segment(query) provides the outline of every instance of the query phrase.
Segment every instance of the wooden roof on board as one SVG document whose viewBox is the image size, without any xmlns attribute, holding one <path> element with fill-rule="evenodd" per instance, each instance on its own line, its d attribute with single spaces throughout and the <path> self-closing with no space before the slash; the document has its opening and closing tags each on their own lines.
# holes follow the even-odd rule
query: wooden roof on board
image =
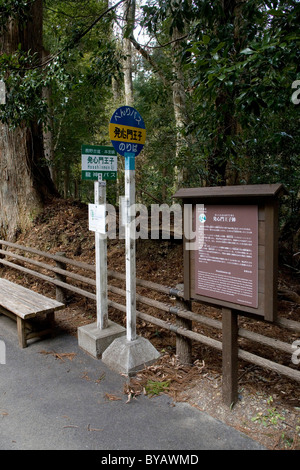
<svg viewBox="0 0 300 470">
<path fill-rule="evenodd" d="M 230 198 L 235 197 L 240 198 L 247 197 L 277 197 L 284 194 L 287 194 L 287 192 L 282 184 L 278 183 L 279 184 L 265 184 L 245 185 L 223 186 L 192 188 L 182 188 L 176 192 L 173 198 L 189 199 L 202 198 Z"/>
</svg>

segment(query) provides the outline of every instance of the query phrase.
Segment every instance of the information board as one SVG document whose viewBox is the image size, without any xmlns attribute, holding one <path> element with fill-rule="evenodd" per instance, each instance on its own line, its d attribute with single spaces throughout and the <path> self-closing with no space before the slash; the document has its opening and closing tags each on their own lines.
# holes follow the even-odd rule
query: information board
<svg viewBox="0 0 300 470">
<path fill-rule="evenodd" d="M 82 180 L 90 180 L 97 181 L 100 173 L 102 176 L 102 180 L 117 180 L 117 152 L 113 147 L 109 146 L 82 145 L 81 149 L 82 163 Z"/>
<path fill-rule="evenodd" d="M 202 231 L 204 226 L 204 237 L 198 237 L 201 242 L 195 252 L 195 293 L 200 295 L 222 300 L 241 305 L 257 308 L 258 304 L 258 207 L 254 205 L 205 205 L 204 210 L 198 208 L 195 212 L 197 232 Z"/>
</svg>

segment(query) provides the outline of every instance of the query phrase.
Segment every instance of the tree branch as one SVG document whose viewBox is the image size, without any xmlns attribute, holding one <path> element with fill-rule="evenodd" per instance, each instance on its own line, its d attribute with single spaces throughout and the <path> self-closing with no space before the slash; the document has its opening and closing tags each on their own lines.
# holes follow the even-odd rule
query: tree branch
<svg viewBox="0 0 300 470">
<path fill-rule="evenodd" d="M 73 47 L 90 31 L 91 31 L 94 26 L 106 15 L 111 11 L 115 9 L 122 3 L 127 0 L 119 0 L 119 2 L 113 6 L 110 7 L 103 12 L 101 14 L 94 22 L 78 35 L 72 43 L 67 45 L 60 50 L 54 54 L 48 57 L 46 60 L 39 64 L 31 67 L 25 68 L 20 70 L 25 71 L 44 67 L 50 63 L 63 52 L 68 49 L 68 48 Z"/>
<path fill-rule="evenodd" d="M 163 82 L 165 86 L 169 85 L 169 82 L 164 74 L 152 57 L 142 46 L 142 45 L 137 42 L 133 35 L 130 35 L 129 39 L 135 48 L 146 60 L 152 67 L 154 71 L 158 73 Z"/>
<path fill-rule="evenodd" d="M 162 71 L 152 57 L 147 51 L 141 44 L 137 42 L 133 35 L 129 35 L 131 36 L 129 38 L 135 48 L 147 61 L 153 68 L 155 72 L 157 72 L 160 77 L 165 85 L 171 84 L 170 83 L 170 82 L 163 73 Z M 173 39 L 168 42 L 164 44 L 160 44 L 160 42 L 158 46 L 146 46 L 152 49 L 159 49 L 180 41 L 187 38 L 188 34 L 185 35 L 174 39 Z M 159 42 L 157 39 L 156 40 Z"/>
</svg>

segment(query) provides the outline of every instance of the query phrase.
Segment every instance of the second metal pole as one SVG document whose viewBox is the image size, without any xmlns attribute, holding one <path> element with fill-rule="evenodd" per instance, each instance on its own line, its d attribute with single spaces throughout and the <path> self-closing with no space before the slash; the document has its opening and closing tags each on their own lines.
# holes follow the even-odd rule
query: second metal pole
<svg viewBox="0 0 300 470">
<path fill-rule="evenodd" d="M 125 238 L 126 260 L 126 315 L 127 337 L 128 342 L 136 339 L 136 268 L 135 235 L 134 226 L 132 223 L 131 207 L 135 205 L 135 155 L 129 153 L 125 155 Z"/>
<path fill-rule="evenodd" d="M 97 328 L 104 329 L 108 327 L 108 313 L 107 290 L 107 239 L 106 234 L 100 233 L 96 231 L 95 234 L 96 279 L 96 290 L 97 312 Z M 106 181 L 95 181 L 94 186 L 94 196 L 95 204 L 106 204 Z"/>
</svg>

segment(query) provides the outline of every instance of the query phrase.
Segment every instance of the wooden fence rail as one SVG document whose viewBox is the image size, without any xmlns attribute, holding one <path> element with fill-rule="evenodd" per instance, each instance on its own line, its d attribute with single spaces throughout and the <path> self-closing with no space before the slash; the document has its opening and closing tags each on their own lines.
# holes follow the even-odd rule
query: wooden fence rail
<svg viewBox="0 0 300 470">
<path fill-rule="evenodd" d="M 90 299 L 96 302 L 96 294 L 91 291 L 70 283 L 68 279 L 95 288 L 96 282 L 94 277 L 88 277 L 66 269 L 67 264 L 79 270 L 87 271 L 95 275 L 95 265 L 67 258 L 62 253 L 52 254 L 6 241 L 0 239 L 0 264 L 20 271 L 52 284 L 56 286 L 56 298 L 61 301 L 68 291 Z M 137 302 L 157 309 L 172 315 L 176 318 L 176 323 L 171 323 L 141 311 L 137 310 L 137 318 L 176 334 L 178 340 L 176 352 L 180 359 L 187 360 L 186 350 L 191 351 L 190 345 L 192 341 L 199 342 L 222 352 L 222 342 L 191 330 L 192 322 L 197 322 L 209 327 L 222 331 L 222 322 L 198 313 L 192 312 L 183 299 L 183 286 L 169 287 L 146 280 L 138 279 L 135 285 L 164 294 L 176 300 L 176 304 L 170 304 L 138 294 L 136 298 Z M 278 373 L 296 381 L 300 381 L 300 371 L 277 363 L 243 350 L 238 349 L 238 357 L 242 360 Z M 292 356 L 294 351 L 291 344 L 250 331 L 239 327 L 238 336 L 243 338 L 288 354 Z M 279 318 L 276 325 L 294 332 L 300 332 L 300 322 Z M 45 263 L 33 258 L 22 255 L 9 250 L 9 248 L 29 253 L 33 255 L 50 260 L 56 264 Z M 109 284 L 107 289 L 112 293 L 126 298 L 126 290 Z M 126 314 L 126 306 L 112 300 L 108 300 L 108 305 Z M 108 277 L 124 281 L 125 275 L 108 269 Z M 54 274 L 54 277 L 25 266 L 29 265 Z M 184 345 L 182 350 L 182 340 Z"/>
</svg>

